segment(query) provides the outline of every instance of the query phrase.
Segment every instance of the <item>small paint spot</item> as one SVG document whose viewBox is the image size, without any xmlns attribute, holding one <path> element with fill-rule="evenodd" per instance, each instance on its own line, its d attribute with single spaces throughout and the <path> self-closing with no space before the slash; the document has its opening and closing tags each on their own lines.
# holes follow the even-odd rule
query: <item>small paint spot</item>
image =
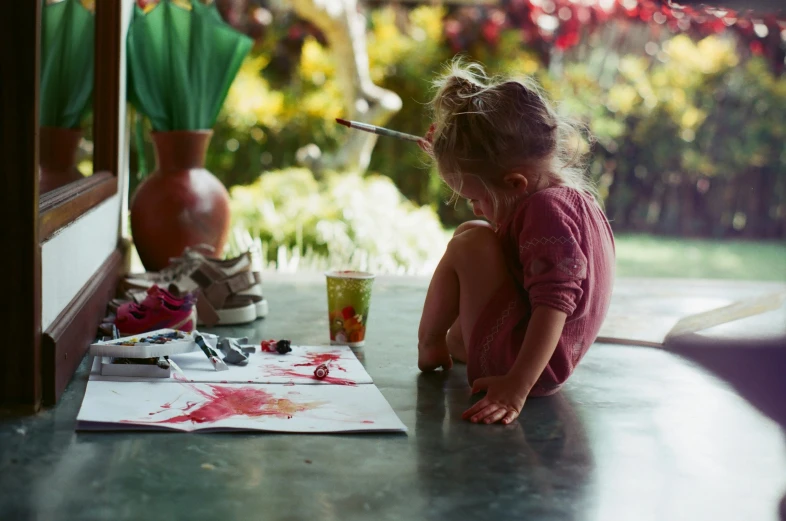
<svg viewBox="0 0 786 521">
<path fill-rule="evenodd" d="M 304 460 L 306 462 L 304 463 L 311 464 L 312 464 L 312 460 L 308 459 Z"/>
<path fill-rule="evenodd" d="M 202 469 L 209 470 L 215 470 L 215 466 L 213 464 L 207 463 L 203 463 L 201 466 Z"/>
<path fill-rule="evenodd" d="M 363 420 L 362 423 L 365 424 L 373 424 L 374 422 L 375 421 L 367 420 Z"/>
</svg>

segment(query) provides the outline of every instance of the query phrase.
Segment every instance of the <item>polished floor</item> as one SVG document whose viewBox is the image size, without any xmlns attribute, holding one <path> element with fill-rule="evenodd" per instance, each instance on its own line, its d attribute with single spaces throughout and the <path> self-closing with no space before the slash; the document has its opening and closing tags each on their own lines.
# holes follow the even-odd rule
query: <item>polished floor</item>
<svg viewBox="0 0 786 521">
<path fill-rule="evenodd" d="M 659 349 L 595 344 L 559 395 L 528 401 L 519 422 L 508 426 L 477 426 L 462 421 L 459 414 L 472 402 L 462 365 L 447 373 L 419 374 L 416 365 L 416 329 L 426 285 L 424 279 L 378 279 L 374 292 L 367 346 L 357 353 L 380 389 L 410 431 L 405 435 L 318 435 L 131 433 L 78 433 L 73 429 L 88 375 L 85 361 L 58 406 L 29 418 L 0 420 L 0 520 L 188 519 L 193 520 L 420 520 L 647 521 L 651 520 L 776 521 L 779 501 L 786 490 L 786 447 L 782 430 L 719 380 L 693 364 Z M 313 277 L 279 277 L 266 283 L 271 315 L 249 327 L 225 329 L 220 333 L 266 338 L 289 338 L 300 344 L 325 342 L 327 322 L 323 280 Z"/>
</svg>

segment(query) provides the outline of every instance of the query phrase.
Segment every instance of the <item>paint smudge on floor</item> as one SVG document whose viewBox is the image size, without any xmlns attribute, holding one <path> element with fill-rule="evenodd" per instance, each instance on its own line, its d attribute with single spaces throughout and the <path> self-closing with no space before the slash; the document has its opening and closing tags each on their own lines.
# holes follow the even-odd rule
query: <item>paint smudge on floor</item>
<svg viewBox="0 0 786 521">
<path fill-rule="evenodd" d="M 141 422 L 158 424 L 197 423 L 210 423 L 234 417 L 256 418 L 267 416 L 285 419 L 290 418 L 296 413 L 317 408 L 325 404 L 322 402 L 297 403 L 285 398 L 278 398 L 260 388 L 251 386 L 233 387 L 205 384 L 206 389 L 189 384 L 185 384 L 204 398 L 206 402 L 187 402 L 185 407 L 179 409 L 183 414 L 162 420 Z M 162 405 L 162 410 L 151 414 L 154 415 L 172 409 L 174 401 Z M 124 423 L 141 423 L 132 421 L 124 421 Z"/>
</svg>

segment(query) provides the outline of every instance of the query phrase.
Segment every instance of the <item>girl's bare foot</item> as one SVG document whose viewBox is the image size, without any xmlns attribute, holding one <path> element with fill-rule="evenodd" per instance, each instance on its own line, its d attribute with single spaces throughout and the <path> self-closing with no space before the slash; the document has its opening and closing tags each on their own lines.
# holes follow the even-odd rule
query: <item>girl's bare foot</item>
<svg viewBox="0 0 786 521">
<path fill-rule="evenodd" d="M 450 369 L 453 364 L 445 339 L 440 342 L 419 343 L 418 348 L 418 366 L 421 371 L 428 372 L 433 371 L 441 367 L 445 370 Z"/>
</svg>

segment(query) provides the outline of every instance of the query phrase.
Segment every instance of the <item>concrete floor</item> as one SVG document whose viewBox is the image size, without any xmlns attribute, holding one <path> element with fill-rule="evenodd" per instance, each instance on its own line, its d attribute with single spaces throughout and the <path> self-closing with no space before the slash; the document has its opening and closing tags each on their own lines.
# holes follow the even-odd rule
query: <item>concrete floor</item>
<svg viewBox="0 0 786 521">
<path fill-rule="evenodd" d="M 385 397 L 410 430 L 407 435 L 315 435 L 134 433 L 76 433 L 73 428 L 88 376 L 85 361 L 57 407 L 30 418 L 0 420 L 0 520 L 180 519 L 351 520 L 517 519 L 539 521 L 691 520 L 776 521 L 778 501 L 786 489 L 786 449 L 782 430 L 717 379 L 691 363 L 661 350 L 598 344 L 592 348 L 562 392 L 553 397 L 529 400 L 519 422 L 509 426 L 480 426 L 461 421 L 459 415 L 471 402 L 463 365 L 446 374 L 421 375 L 416 368 L 416 330 L 427 280 L 379 278 L 374 292 L 367 346 L 357 353 Z M 272 313 L 251 326 L 216 332 L 260 338 L 289 338 L 298 343 L 323 343 L 327 329 L 324 282 L 315 277 L 278 277 L 265 283 Z"/>
</svg>

